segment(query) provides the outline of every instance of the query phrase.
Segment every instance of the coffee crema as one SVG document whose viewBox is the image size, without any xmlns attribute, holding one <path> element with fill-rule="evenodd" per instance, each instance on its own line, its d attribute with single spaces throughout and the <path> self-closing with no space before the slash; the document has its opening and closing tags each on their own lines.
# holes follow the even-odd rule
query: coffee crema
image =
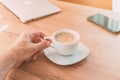
<svg viewBox="0 0 120 80">
<path fill-rule="evenodd" d="M 73 43 L 76 39 L 74 35 L 68 32 L 63 32 L 61 33 L 60 33 L 55 36 L 55 40 L 62 43 Z"/>
</svg>

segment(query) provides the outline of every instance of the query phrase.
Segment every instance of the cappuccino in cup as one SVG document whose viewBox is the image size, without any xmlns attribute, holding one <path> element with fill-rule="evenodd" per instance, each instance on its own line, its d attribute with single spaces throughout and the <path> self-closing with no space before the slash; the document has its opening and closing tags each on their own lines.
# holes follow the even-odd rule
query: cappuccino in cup
<svg viewBox="0 0 120 80">
<path fill-rule="evenodd" d="M 55 36 L 55 40 L 61 43 L 73 43 L 76 39 L 74 35 L 68 32 L 63 32 L 61 33 L 60 33 Z"/>
<path fill-rule="evenodd" d="M 47 39 L 51 39 L 52 41 L 52 45 L 51 46 L 55 49 L 57 49 L 55 50 L 59 53 L 58 54 L 65 56 L 74 54 L 77 49 L 77 48 L 79 44 L 80 39 L 80 35 L 75 31 L 68 29 L 62 29 L 55 31 L 52 35 L 52 36 L 47 38 Z"/>
</svg>

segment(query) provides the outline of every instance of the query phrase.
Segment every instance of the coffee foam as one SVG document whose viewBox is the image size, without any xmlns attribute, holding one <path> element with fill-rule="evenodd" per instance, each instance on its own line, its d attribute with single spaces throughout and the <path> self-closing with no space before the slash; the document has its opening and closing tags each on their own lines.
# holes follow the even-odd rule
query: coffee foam
<svg viewBox="0 0 120 80">
<path fill-rule="evenodd" d="M 73 43 L 76 39 L 74 35 L 68 32 L 63 32 L 61 33 L 60 33 L 55 36 L 55 40 L 62 43 Z"/>
</svg>

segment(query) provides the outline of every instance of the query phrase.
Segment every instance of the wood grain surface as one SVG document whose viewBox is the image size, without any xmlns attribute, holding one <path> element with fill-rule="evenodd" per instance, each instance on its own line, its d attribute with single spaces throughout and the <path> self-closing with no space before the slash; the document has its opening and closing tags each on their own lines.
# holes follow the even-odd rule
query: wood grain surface
<svg viewBox="0 0 120 80">
<path fill-rule="evenodd" d="M 40 54 L 39 59 L 33 62 L 27 63 L 23 63 L 19 68 L 15 69 L 11 69 L 6 79 L 7 80 L 120 80 L 120 34 L 114 34 L 88 21 L 87 22 L 87 17 L 93 14 L 97 13 L 101 13 L 115 19 L 120 21 L 120 15 L 116 13 L 113 13 L 109 10 L 105 10 L 97 8 L 79 5 L 74 4 L 61 1 L 53 0 L 49 0 L 53 3 L 62 9 L 63 10 L 59 13 L 49 16 L 33 21 L 29 22 L 25 24 L 21 23 L 18 18 L 14 15 L 7 9 L 1 4 L 0 5 L 0 15 L 3 16 L 0 20 L 0 28 L 5 25 L 9 26 L 4 30 L 0 32 L 0 54 L 4 53 L 12 44 L 15 40 L 21 33 L 25 31 L 38 30 L 42 31 L 49 35 L 50 35 L 56 30 L 65 28 L 72 29 L 78 32 L 81 36 L 81 42 L 87 46 L 90 50 L 90 54 L 87 58 L 80 62 L 76 64 L 68 66 L 60 66 L 55 64 L 49 60 L 47 58 L 43 53 Z"/>
</svg>

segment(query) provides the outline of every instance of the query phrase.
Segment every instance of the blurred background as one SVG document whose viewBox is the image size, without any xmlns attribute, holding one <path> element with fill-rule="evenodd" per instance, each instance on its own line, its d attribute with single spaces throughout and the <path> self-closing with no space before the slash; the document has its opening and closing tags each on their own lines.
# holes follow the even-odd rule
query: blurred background
<svg viewBox="0 0 120 80">
<path fill-rule="evenodd" d="M 112 0 L 62 0 L 65 1 L 71 2 L 84 5 L 92 6 L 100 8 L 112 10 Z M 120 1 L 120 0 L 119 0 L 119 1 Z"/>
</svg>

